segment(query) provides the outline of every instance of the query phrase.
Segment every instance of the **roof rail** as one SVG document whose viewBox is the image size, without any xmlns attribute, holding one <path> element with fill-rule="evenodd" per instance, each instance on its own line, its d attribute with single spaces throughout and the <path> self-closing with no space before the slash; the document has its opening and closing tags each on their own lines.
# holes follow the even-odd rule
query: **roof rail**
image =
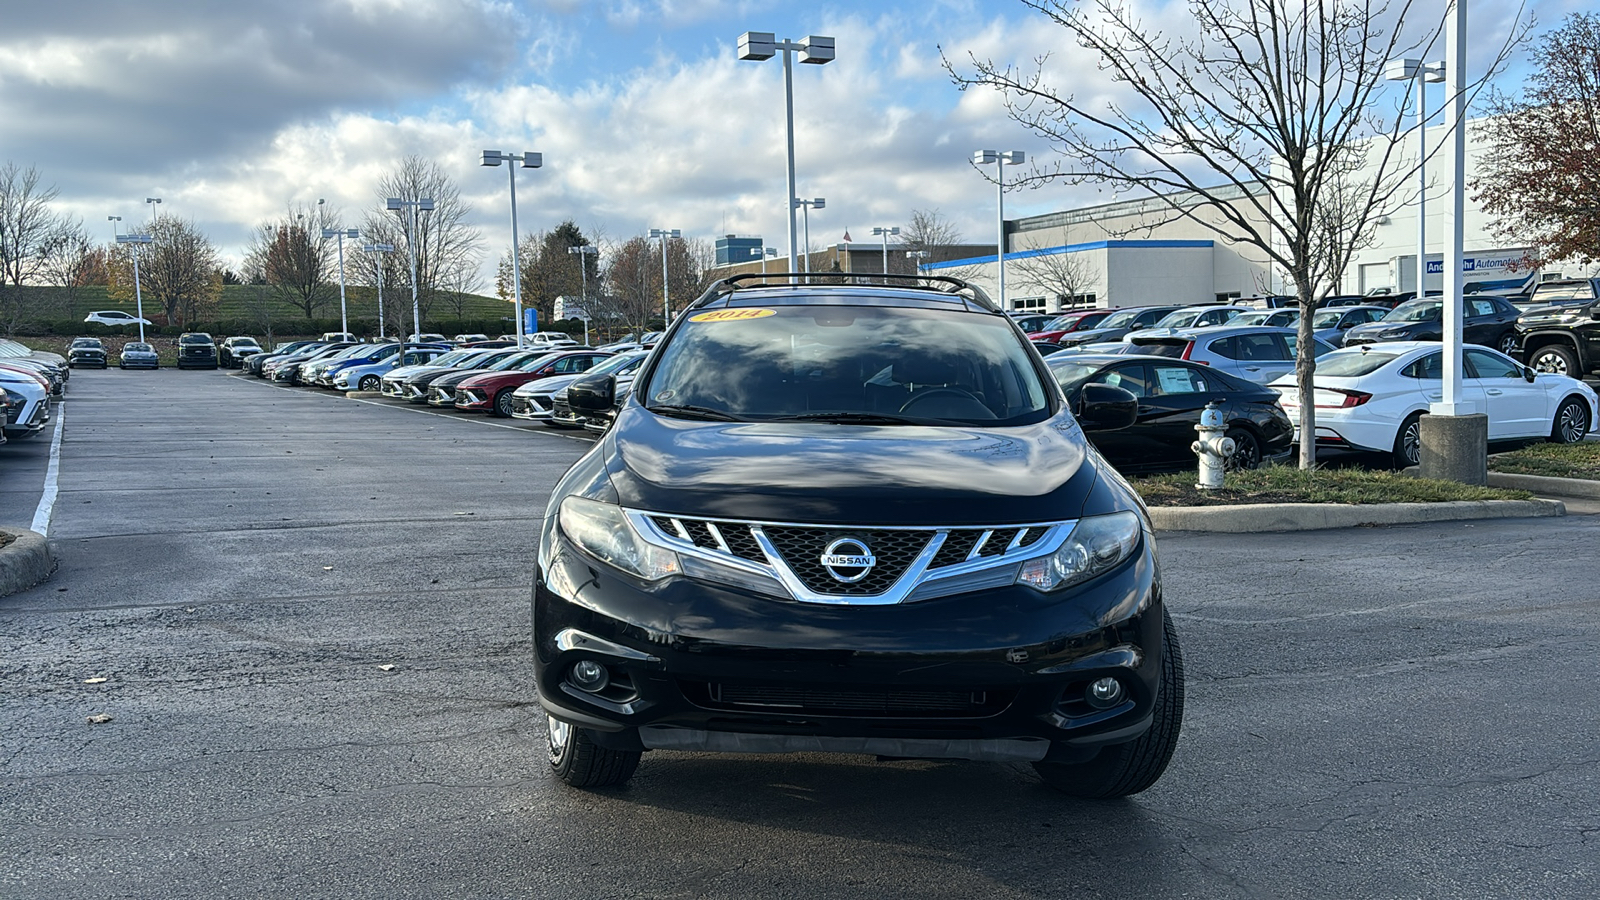
<svg viewBox="0 0 1600 900">
<path fill-rule="evenodd" d="M 815 286 L 833 286 L 851 284 L 870 285 L 876 282 L 887 286 L 929 290 L 961 296 L 992 312 L 1001 312 L 998 306 L 978 287 L 964 280 L 947 276 L 834 272 L 808 273 L 745 273 L 722 279 L 712 284 L 689 308 L 697 308 L 736 291 L 755 288 L 803 288 Z"/>
</svg>

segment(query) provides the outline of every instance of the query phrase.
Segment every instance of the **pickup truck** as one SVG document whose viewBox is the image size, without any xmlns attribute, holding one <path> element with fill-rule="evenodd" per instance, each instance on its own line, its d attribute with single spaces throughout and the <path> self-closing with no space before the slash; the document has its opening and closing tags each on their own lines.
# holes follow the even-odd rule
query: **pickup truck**
<svg viewBox="0 0 1600 900">
<path fill-rule="evenodd" d="M 1520 315 L 1515 326 L 1518 342 L 1516 355 L 1537 371 L 1568 375 L 1578 379 L 1589 373 L 1600 373 L 1600 278 L 1541 283 L 1534 289 L 1533 300 L 1559 304 L 1537 306 Z M 1559 285 L 1561 289 L 1541 290 L 1551 285 Z"/>
</svg>

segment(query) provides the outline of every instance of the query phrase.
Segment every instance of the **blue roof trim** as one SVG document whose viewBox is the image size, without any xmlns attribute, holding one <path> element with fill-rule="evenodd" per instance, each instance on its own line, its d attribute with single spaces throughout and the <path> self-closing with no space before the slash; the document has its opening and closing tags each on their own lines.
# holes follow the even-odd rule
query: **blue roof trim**
<svg viewBox="0 0 1600 900">
<path fill-rule="evenodd" d="M 1213 240 L 1107 240 L 1024 251 L 1011 252 L 1005 255 L 1006 260 L 1024 259 L 1042 256 L 1106 249 L 1208 249 L 1216 246 Z M 930 264 L 921 267 L 928 270 L 983 264 L 995 260 L 992 255 Z"/>
</svg>

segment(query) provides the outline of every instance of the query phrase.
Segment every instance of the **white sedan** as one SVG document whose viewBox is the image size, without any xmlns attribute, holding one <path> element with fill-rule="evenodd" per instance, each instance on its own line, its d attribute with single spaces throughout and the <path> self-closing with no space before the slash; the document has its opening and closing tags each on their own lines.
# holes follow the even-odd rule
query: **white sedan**
<svg viewBox="0 0 1600 900">
<path fill-rule="evenodd" d="M 1392 453 L 1398 466 L 1418 464 L 1420 417 L 1432 403 L 1442 400 L 1442 348 L 1439 342 L 1388 342 L 1332 352 L 1318 359 L 1314 378 L 1317 446 Z M 1485 347 L 1464 347 L 1463 400 L 1474 411 L 1488 414 L 1490 442 L 1545 438 L 1553 442 L 1575 443 L 1584 439 L 1596 422 L 1600 399 L 1584 382 L 1565 376 L 1536 372 L 1504 355 Z M 1292 374 L 1270 383 L 1292 420 L 1298 421 L 1301 399 Z"/>
</svg>

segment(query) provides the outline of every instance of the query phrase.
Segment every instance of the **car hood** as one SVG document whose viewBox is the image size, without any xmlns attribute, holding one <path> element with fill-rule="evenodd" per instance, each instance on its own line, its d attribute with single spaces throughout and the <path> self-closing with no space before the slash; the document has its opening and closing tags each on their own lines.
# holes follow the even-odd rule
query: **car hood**
<svg viewBox="0 0 1600 900">
<path fill-rule="evenodd" d="M 1434 323 L 1430 321 L 1412 322 L 1395 322 L 1379 321 L 1353 326 L 1344 333 L 1348 336 L 1372 335 L 1392 331 L 1400 331 L 1409 330 Z"/>
<path fill-rule="evenodd" d="M 501 373 L 488 369 L 472 369 L 468 370 L 448 370 L 430 379 L 430 383 L 441 386 L 453 386 L 476 376 L 497 374 Z"/>
<path fill-rule="evenodd" d="M 387 379 L 404 380 L 413 376 L 436 372 L 449 371 L 451 367 L 420 364 L 414 364 L 393 369 L 386 377 Z"/>
<path fill-rule="evenodd" d="M 1088 343 L 1119 340 L 1128 333 L 1130 329 L 1120 328 L 1099 328 L 1070 332 L 1063 335 L 1058 342 L 1064 343 Z"/>
<path fill-rule="evenodd" d="M 1516 324 L 1525 327 L 1540 326 L 1554 324 L 1567 324 L 1588 317 L 1589 305 L 1578 305 L 1556 306 L 1552 305 L 1533 308 L 1519 315 Z"/>
<path fill-rule="evenodd" d="M 1019 524 L 1073 519 L 1080 515 L 1097 477 L 1082 430 L 1065 409 L 1044 423 L 1012 428 L 855 426 L 814 423 L 726 423 L 682 420 L 658 416 L 632 401 L 624 406 L 607 437 L 610 480 L 622 505 L 656 512 L 759 520 L 870 525 L 903 523 L 925 525 Z"/>
</svg>

